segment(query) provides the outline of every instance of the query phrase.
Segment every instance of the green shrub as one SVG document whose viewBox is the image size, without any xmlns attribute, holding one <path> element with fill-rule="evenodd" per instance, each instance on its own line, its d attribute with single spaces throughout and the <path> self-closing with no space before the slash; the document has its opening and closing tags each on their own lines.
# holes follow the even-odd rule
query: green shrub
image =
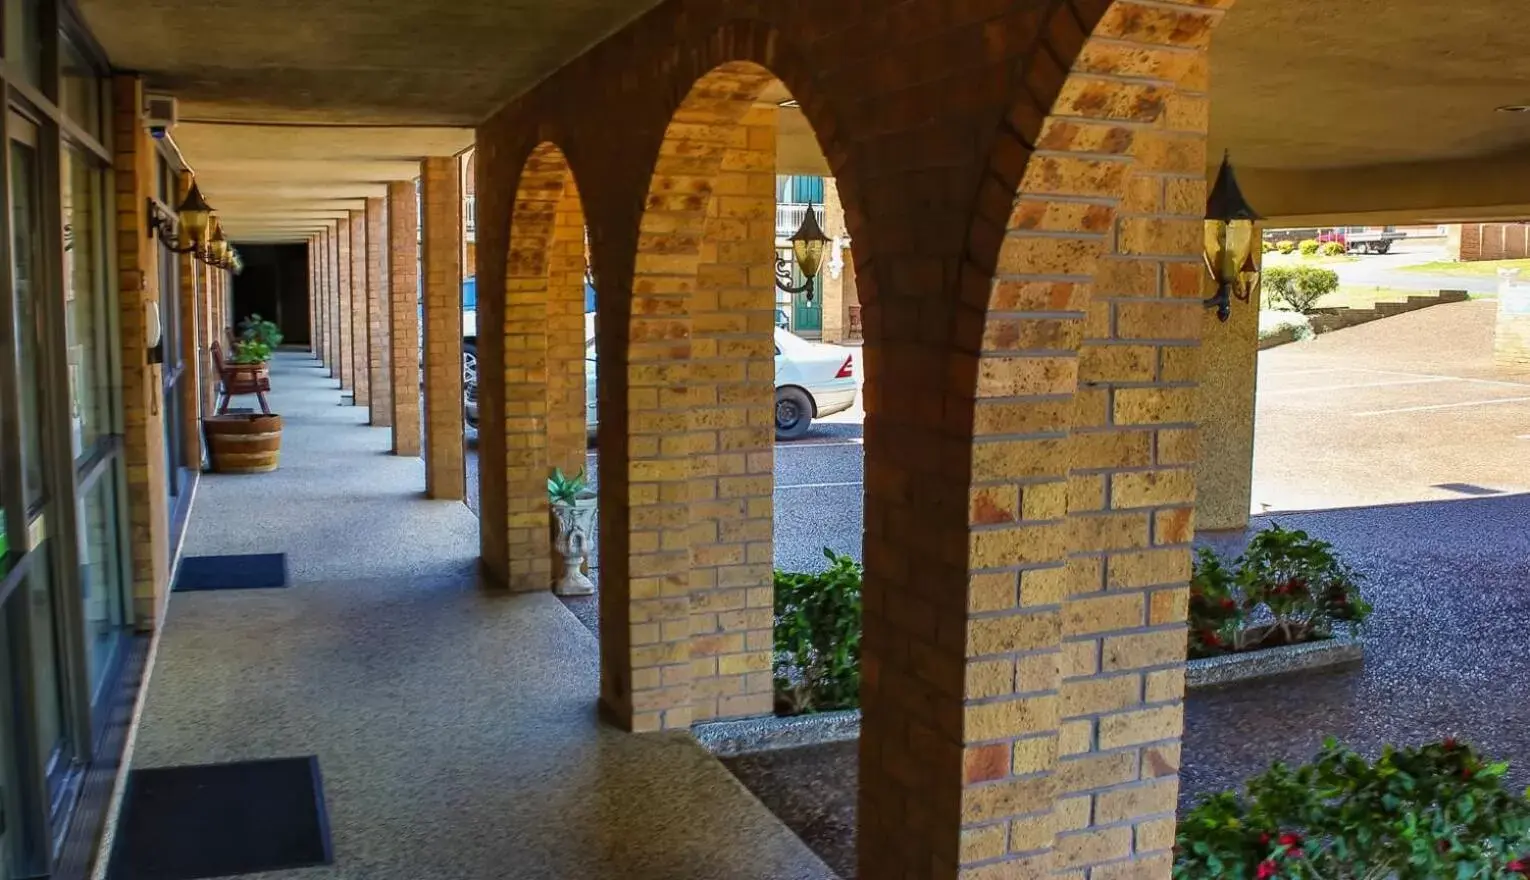
<svg viewBox="0 0 1530 880">
<path fill-rule="evenodd" d="M 1308 239 L 1301 241 L 1298 245 L 1298 249 L 1301 254 L 1305 256 L 1311 256 L 1317 254 L 1321 244 L 1316 240 Z"/>
<path fill-rule="evenodd" d="M 256 312 L 239 323 L 240 339 L 259 342 L 273 350 L 281 344 L 284 337 L 275 323 L 264 319 Z"/>
<path fill-rule="evenodd" d="M 814 573 L 775 572 L 774 673 L 778 709 L 789 715 L 859 706 L 863 568 L 852 558 L 825 548 L 824 555 L 831 563 L 826 571 Z"/>
<path fill-rule="evenodd" d="M 1244 554 L 1229 565 L 1211 550 L 1200 548 L 1193 565 L 1189 605 L 1189 653 L 1193 658 L 1326 639 L 1340 626 L 1358 628 L 1373 611 L 1358 591 L 1359 575 L 1337 557 L 1329 543 L 1310 537 L 1306 532 L 1273 525 L 1254 536 Z"/>
<path fill-rule="evenodd" d="M 1325 256 L 1339 256 L 1344 255 L 1347 251 L 1346 246 L 1342 243 L 1338 241 L 1329 241 L 1322 244 L 1320 250 L 1321 254 Z"/>
<path fill-rule="evenodd" d="M 1313 312 L 1321 298 L 1336 291 L 1339 286 L 1339 276 L 1334 270 L 1313 266 L 1276 266 L 1263 271 L 1261 279 L 1264 293 L 1272 303 L 1305 314 Z"/>
<path fill-rule="evenodd" d="M 1261 245 L 1262 253 L 1267 254 L 1277 249 L 1277 244 L 1268 240 L 1263 240 Z"/>
<path fill-rule="evenodd" d="M 1245 793 L 1226 792 L 1206 797 L 1179 822 L 1173 873 L 1175 880 L 1491 880 L 1530 874 L 1530 800 L 1510 793 L 1501 782 L 1508 765 L 1483 761 L 1471 748 L 1452 740 L 1401 750 L 1388 745 L 1374 763 L 1329 739 L 1313 762 L 1293 770 L 1279 763 L 1247 783 Z"/>
<path fill-rule="evenodd" d="M 1285 255 L 1289 255 L 1296 251 L 1296 244 L 1288 240 L 1284 240 L 1277 243 L 1276 248 L 1279 253 Z"/>
<path fill-rule="evenodd" d="M 235 364 L 256 364 L 268 362 L 271 356 L 271 349 L 267 344 L 255 339 L 241 339 L 236 342 L 232 359 Z"/>
</svg>

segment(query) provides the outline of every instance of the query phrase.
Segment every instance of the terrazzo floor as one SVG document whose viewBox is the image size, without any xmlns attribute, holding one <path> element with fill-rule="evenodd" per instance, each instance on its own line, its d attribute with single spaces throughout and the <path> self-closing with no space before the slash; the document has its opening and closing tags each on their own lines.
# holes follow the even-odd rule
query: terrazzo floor
<svg viewBox="0 0 1530 880">
<path fill-rule="evenodd" d="M 273 405 L 285 418 L 283 467 L 273 475 L 204 478 L 188 530 L 186 554 L 287 552 L 291 584 L 287 589 L 173 594 L 131 760 L 135 768 L 315 754 L 322 770 L 337 859 L 330 867 L 259 875 L 267 879 L 329 877 L 413 880 L 616 878 L 627 880 L 689 878 L 828 878 L 832 872 L 717 762 L 687 737 L 632 737 L 599 723 L 593 710 L 599 675 L 595 637 L 549 594 L 509 596 L 480 590 L 471 571 L 477 543 L 475 519 L 463 504 L 424 501 L 422 465 L 385 454 L 388 431 L 364 427 L 364 411 L 340 404 L 336 385 L 311 359 L 283 352 L 273 366 Z"/>
</svg>

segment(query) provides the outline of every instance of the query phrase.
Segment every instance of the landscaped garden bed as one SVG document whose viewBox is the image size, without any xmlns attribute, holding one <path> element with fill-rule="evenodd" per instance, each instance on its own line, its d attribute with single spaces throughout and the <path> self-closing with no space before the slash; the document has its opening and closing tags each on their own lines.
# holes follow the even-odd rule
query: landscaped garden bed
<svg viewBox="0 0 1530 880">
<path fill-rule="evenodd" d="M 1301 531 L 1272 526 L 1255 535 L 1245 552 L 1230 563 L 1206 547 L 1197 551 L 1190 592 L 1187 687 L 1204 687 L 1292 672 L 1361 662 L 1363 649 L 1354 634 L 1373 610 L 1359 592 L 1360 576 L 1334 554 L 1332 546 Z"/>
</svg>

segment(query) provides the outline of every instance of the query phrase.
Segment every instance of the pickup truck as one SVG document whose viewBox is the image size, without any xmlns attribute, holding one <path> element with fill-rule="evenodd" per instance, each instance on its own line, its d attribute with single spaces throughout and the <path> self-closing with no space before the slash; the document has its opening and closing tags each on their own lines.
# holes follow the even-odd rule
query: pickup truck
<svg viewBox="0 0 1530 880">
<path fill-rule="evenodd" d="M 1267 236 L 1271 242 L 1288 241 L 1295 243 L 1305 240 L 1315 240 L 1321 243 L 1335 241 L 1344 245 L 1347 252 L 1362 252 L 1376 254 L 1388 254 L 1394 242 L 1407 238 L 1406 233 L 1397 231 L 1395 227 L 1351 227 L 1297 228 L 1273 230 Z"/>
</svg>

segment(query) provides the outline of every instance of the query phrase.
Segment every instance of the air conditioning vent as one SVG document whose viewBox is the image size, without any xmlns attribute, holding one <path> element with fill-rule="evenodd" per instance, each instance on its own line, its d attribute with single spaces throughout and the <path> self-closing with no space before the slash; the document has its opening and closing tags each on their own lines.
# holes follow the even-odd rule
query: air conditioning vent
<svg viewBox="0 0 1530 880">
<path fill-rule="evenodd" d="M 177 101 L 173 96 L 161 94 L 147 94 L 145 98 L 145 113 L 147 126 L 157 134 L 163 134 L 175 126 L 178 121 L 178 108 Z"/>
</svg>

